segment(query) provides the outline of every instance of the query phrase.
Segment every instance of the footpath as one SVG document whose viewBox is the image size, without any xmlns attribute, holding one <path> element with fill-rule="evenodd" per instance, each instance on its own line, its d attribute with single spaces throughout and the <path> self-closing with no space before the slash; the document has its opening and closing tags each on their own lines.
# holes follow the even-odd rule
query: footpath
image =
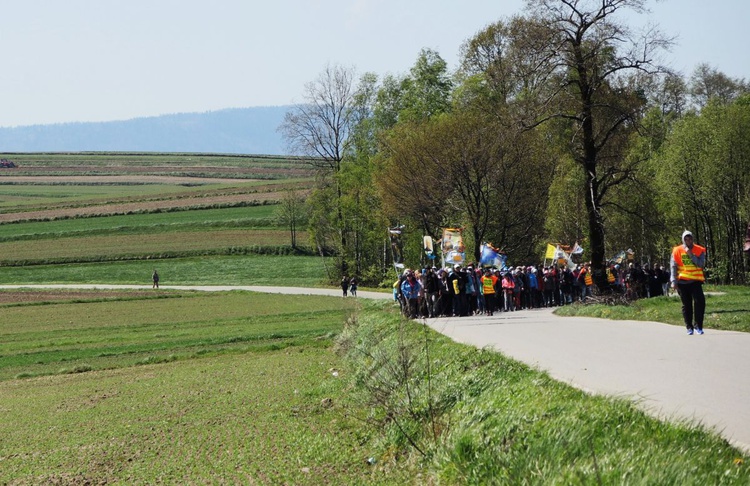
<svg viewBox="0 0 750 486">
<path fill-rule="evenodd" d="M 553 378 L 589 392 L 624 397 L 636 401 L 641 408 L 662 419 L 699 423 L 718 432 L 736 446 L 750 453 L 750 333 L 706 329 L 705 335 L 687 335 L 682 327 L 655 322 L 610 320 L 584 317 L 559 317 L 552 314 L 553 309 L 536 309 L 485 316 L 427 319 L 419 321 L 459 342 L 483 348 L 490 348 L 549 373 Z M 341 290 L 302 288 L 250 286 L 162 286 L 163 289 L 213 291 L 243 290 L 270 293 L 341 296 Z M 150 289 L 150 286 L 96 285 L 27 285 L 23 286 L 0 286 L 1 288 Z M 358 298 L 393 299 L 390 293 L 358 291 Z"/>
</svg>

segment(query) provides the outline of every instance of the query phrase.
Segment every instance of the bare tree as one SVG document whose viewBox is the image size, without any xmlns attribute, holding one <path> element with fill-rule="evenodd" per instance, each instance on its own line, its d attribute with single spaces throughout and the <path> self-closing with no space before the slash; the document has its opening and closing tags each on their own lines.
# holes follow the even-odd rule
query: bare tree
<svg viewBox="0 0 750 486">
<path fill-rule="evenodd" d="M 697 66 L 690 79 L 690 93 L 696 105 L 701 108 L 707 105 L 710 99 L 714 99 L 723 104 L 730 103 L 742 94 L 748 91 L 750 88 L 744 79 L 734 79 L 703 62 Z"/>
<path fill-rule="evenodd" d="M 354 85 L 353 81 L 354 71 L 350 68 L 328 65 L 315 81 L 305 84 L 304 102 L 293 107 L 285 116 L 279 130 L 293 153 L 311 157 L 311 162 L 316 169 L 327 169 L 337 174 L 351 142 L 350 137 L 353 121 Z"/>
<path fill-rule="evenodd" d="M 301 155 L 310 157 L 310 162 L 317 170 L 318 182 L 323 186 L 335 185 L 335 220 L 331 226 L 337 229 L 339 235 L 340 253 L 346 246 L 346 231 L 342 213 L 341 188 L 338 178 L 342 162 L 349 153 L 353 140 L 352 134 L 356 120 L 354 107 L 355 103 L 354 72 L 352 68 L 327 65 L 317 79 L 305 85 L 304 102 L 293 107 L 286 115 L 279 129 L 292 152 Z M 340 270 L 342 274 L 346 272 L 346 262 L 342 257 Z"/>
</svg>

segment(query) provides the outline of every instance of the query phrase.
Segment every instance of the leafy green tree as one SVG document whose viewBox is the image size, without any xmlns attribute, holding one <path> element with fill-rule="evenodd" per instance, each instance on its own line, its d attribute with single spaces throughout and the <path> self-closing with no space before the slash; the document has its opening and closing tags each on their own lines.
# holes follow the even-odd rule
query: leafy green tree
<svg viewBox="0 0 750 486">
<path fill-rule="evenodd" d="M 410 75 L 402 81 L 402 93 L 401 110 L 399 114 L 399 121 L 416 122 L 423 121 L 450 110 L 450 96 L 453 88 L 453 84 L 447 69 L 447 64 L 437 52 L 429 49 L 423 49 L 420 53 L 415 64 L 410 71 Z"/>
<path fill-rule="evenodd" d="M 297 232 L 306 225 L 308 220 L 307 209 L 305 205 L 305 198 L 297 191 L 291 190 L 287 190 L 280 202 L 279 206 L 275 212 L 275 217 L 280 224 L 288 228 L 290 232 L 290 244 L 293 248 L 297 248 Z"/>
<path fill-rule="evenodd" d="M 695 104 L 700 108 L 704 107 L 712 100 L 722 104 L 728 104 L 735 100 L 742 94 L 750 91 L 750 85 L 743 79 L 734 79 L 719 71 L 715 68 L 703 62 L 696 67 L 690 79 L 689 92 Z"/>
<path fill-rule="evenodd" d="M 515 42 L 522 48 L 533 46 L 530 57 L 541 62 L 527 79 L 518 112 L 527 117 L 526 125 L 532 127 L 555 120 L 565 124 L 569 142 L 568 149 L 572 158 L 581 168 L 585 177 L 584 195 L 588 221 L 590 256 L 596 282 L 600 288 L 607 288 L 604 270 L 606 247 L 605 240 L 606 228 L 604 204 L 611 189 L 629 179 L 636 168 L 627 157 L 630 138 L 638 124 L 646 101 L 644 95 L 644 79 L 658 70 L 652 55 L 670 43 L 653 30 L 640 42 L 633 41 L 629 28 L 615 19 L 622 9 L 643 10 L 645 0 L 529 0 L 530 23 L 533 27 L 526 29 Z"/>
<path fill-rule="evenodd" d="M 399 214 L 415 222 L 427 235 L 438 236 L 443 226 L 464 226 L 468 252 L 474 259 L 479 260 L 481 243 L 489 241 L 503 248 L 518 261 L 528 261 L 534 257 L 533 250 L 543 233 L 544 211 L 540 211 L 546 204 L 554 160 L 544 143 L 531 131 L 508 131 L 493 118 L 476 112 L 454 111 L 416 125 L 400 124 L 391 131 L 385 146 L 383 168 L 379 181 L 384 202 L 389 214 Z"/>
<path fill-rule="evenodd" d="M 724 105 L 719 102 L 710 102 L 701 112 L 686 117 L 678 123 L 665 143 L 662 154 L 655 162 L 659 169 L 656 173 L 660 189 L 660 202 L 664 212 L 670 216 L 667 231 L 673 242 L 685 227 L 693 230 L 699 240 L 706 243 L 714 279 L 724 283 L 745 283 L 747 276 L 747 263 L 742 254 L 745 229 L 750 213 L 750 100 L 742 97 L 732 104 Z"/>
</svg>

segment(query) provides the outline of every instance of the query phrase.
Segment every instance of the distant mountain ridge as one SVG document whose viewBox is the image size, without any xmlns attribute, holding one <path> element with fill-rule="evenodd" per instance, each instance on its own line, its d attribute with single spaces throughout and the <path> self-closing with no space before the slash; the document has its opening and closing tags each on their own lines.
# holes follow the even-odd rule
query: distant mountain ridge
<svg viewBox="0 0 750 486">
<path fill-rule="evenodd" d="M 106 122 L 84 122 L 0 128 L 0 152 L 59 152 L 100 151 L 187 152 L 270 155 L 288 155 L 287 150 L 277 129 L 290 107 L 286 106 L 235 108 L 200 113 L 184 113 Z"/>
</svg>

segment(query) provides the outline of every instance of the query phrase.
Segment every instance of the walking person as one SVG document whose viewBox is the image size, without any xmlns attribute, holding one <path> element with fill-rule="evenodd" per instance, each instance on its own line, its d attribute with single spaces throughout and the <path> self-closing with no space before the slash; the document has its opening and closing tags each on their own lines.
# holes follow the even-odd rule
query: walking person
<svg viewBox="0 0 750 486">
<path fill-rule="evenodd" d="M 418 317 L 419 307 L 419 302 L 422 286 L 416 277 L 413 271 L 409 271 L 405 279 L 401 285 L 401 291 L 407 305 L 408 318 L 415 319 Z"/>
<path fill-rule="evenodd" d="M 503 275 L 502 283 L 502 287 L 504 298 L 504 312 L 510 312 L 514 311 L 514 298 L 513 294 L 515 286 L 515 283 L 512 275 L 508 272 Z"/>
<path fill-rule="evenodd" d="M 158 273 L 156 269 L 155 268 L 152 275 L 152 279 L 153 283 L 152 288 L 157 289 L 159 288 L 159 280 L 160 278 Z"/>
<path fill-rule="evenodd" d="M 349 278 L 345 275 L 344 275 L 341 280 L 340 285 L 342 289 L 343 295 L 343 297 L 347 297 L 347 294 L 350 282 Z"/>
<path fill-rule="evenodd" d="M 487 315 L 492 316 L 495 308 L 495 288 L 497 280 L 497 277 L 493 275 L 490 270 L 486 270 L 485 275 L 481 278 L 482 286 L 482 293 L 485 298 L 485 306 Z"/>
<path fill-rule="evenodd" d="M 673 288 L 677 290 L 682 302 L 682 313 L 688 336 L 695 332 L 700 335 L 704 334 L 703 327 L 705 308 L 705 298 L 702 286 L 705 279 L 703 270 L 706 262 L 706 249 L 694 243 L 693 234 L 686 229 L 682 236 L 682 244 L 678 245 L 673 248 L 670 266 L 671 274 L 670 280 Z"/>
<path fill-rule="evenodd" d="M 358 281 L 356 277 L 357 276 L 353 276 L 350 281 L 350 295 L 354 297 L 358 296 L 357 295 Z"/>
</svg>

